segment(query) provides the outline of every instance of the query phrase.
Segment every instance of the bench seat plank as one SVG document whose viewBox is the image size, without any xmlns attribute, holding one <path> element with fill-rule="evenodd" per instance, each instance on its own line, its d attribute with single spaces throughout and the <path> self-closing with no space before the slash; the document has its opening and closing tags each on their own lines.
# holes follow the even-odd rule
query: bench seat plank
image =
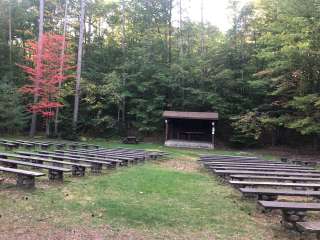
<svg viewBox="0 0 320 240">
<path fill-rule="evenodd" d="M 307 187 L 316 188 L 320 188 L 320 183 L 296 183 L 278 182 L 262 182 L 244 181 L 234 181 L 232 180 L 228 182 L 233 185 L 250 186 L 265 186 L 284 187 Z"/>
<path fill-rule="evenodd" d="M 310 170 L 298 169 L 294 169 L 283 167 L 284 168 L 278 167 L 228 167 L 220 166 L 222 167 L 209 166 L 210 169 L 223 170 L 245 170 L 262 171 L 266 171 L 270 172 L 279 171 L 286 172 L 305 173 L 316 173 L 320 174 L 320 171 L 316 170 Z"/>
<path fill-rule="evenodd" d="M 65 172 L 71 172 L 71 169 L 65 168 L 54 166 L 42 164 L 33 163 L 22 161 L 13 160 L 0 158 L 0 162 L 5 163 L 17 164 L 19 165 L 35 167 L 44 169 L 60 171 Z"/>
<path fill-rule="evenodd" d="M 312 211 L 320 211 L 320 203 L 313 203 L 307 202 L 309 203 L 299 202 L 292 202 L 274 201 L 258 201 L 258 204 L 265 208 L 273 209 L 290 210 Z"/>
<path fill-rule="evenodd" d="M 304 177 L 289 177 L 273 176 L 269 176 L 251 175 L 246 175 L 239 174 L 237 175 L 231 175 L 230 177 L 233 179 L 245 179 L 262 180 L 272 180 L 289 181 L 293 181 L 298 182 L 296 181 L 311 182 L 320 182 L 320 178 Z"/>
<path fill-rule="evenodd" d="M 78 163 L 62 161 L 54 160 L 46 158 L 36 157 L 24 155 L 16 154 L 6 153 L 0 152 L 0 157 L 6 156 L 7 157 L 15 158 L 23 160 L 28 160 L 41 161 L 51 163 L 55 163 L 65 165 L 74 166 L 85 167 L 90 167 L 90 165 L 88 164 Z"/>
<path fill-rule="evenodd" d="M 90 160 L 82 158 L 75 158 L 67 156 L 61 155 L 47 154 L 43 154 L 31 152 L 23 152 L 19 151 L 16 153 L 24 155 L 47 157 L 48 158 L 64 159 L 65 160 L 76 161 L 92 163 L 97 163 L 106 165 L 110 165 L 110 163 L 106 161 Z"/>
<path fill-rule="evenodd" d="M 43 173 L 37 172 L 26 170 L 12 168 L 4 167 L 0 166 L 0 171 L 12 173 L 18 174 L 31 176 L 36 177 L 40 177 L 46 175 Z"/>
<path fill-rule="evenodd" d="M 274 195 L 293 196 L 313 196 L 311 197 L 318 196 L 316 197 L 320 196 L 320 191 L 305 190 L 301 190 L 283 189 L 263 188 L 240 188 L 239 191 L 244 194 L 255 194 Z"/>
<path fill-rule="evenodd" d="M 216 163 L 211 163 L 207 164 L 203 164 L 209 167 L 230 167 L 245 168 L 249 167 L 258 168 L 266 168 L 287 169 L 310 170 L 314 170 L 316 169 L 312 167 L 308 167 L 289 165 L 282 165 L 264 164 L 255 164 L 257 163 L 251 164 L 234 164 Z"/>
<path fill-rule="evenodd" d="M 275 171 L 270 172 L 262 171 L 258 171 L 240 170 L 217 170 L 213 169 L 213 172 L 219 175 L 223 175 L 242 174 L 256 174 L 265 175 L 284 176 L 296 176 L 315 177 L 320 177 L 320 174 L 305 172 L 293 172 Z"/>
<path fill-rule="evenodd" d="M 107 156 L 109 157 L 103 156 L 97 156 L 92 154 L 88 154 L 73 152 L 57 150 L 57 151 L 53 152 L 56 154 L 60 154 L 62 156 L 67 156 L 80 157 L 88 159 L 95 159 L 99 160 L 112 162 L 121 164 L 124 162 L 122 161 L 131 162 L 135 160 L 131 158 L 120 158 L 113 156 Z"/>
<path fill-rule="evenodd" d="M 303 231 L 306 231 L 312 233 L 319 233 L 320 231 L 320 222 L 316 221 L 312 221 L 308 222 L 297 222 L 297 227 Z"/>
<path fill-rule="evenodd" d="M 72 154 L 66 153 L 61 153 L 64 151 L 58 150 L 53 152 L 47 151 L 39 151 L 39 154 L 52 155 L 59 157 L 59 156 L 64 157 L 75 158 L 79 159 L 79 158 L 83 159 L 92 160 L 102 161 L 106 162 L 117 163 L 119 164 L 123 162 L 123 161 L 115 159 L 106 158 L 98 157 L 91 157 L 83 155 Z"/>
</svg>

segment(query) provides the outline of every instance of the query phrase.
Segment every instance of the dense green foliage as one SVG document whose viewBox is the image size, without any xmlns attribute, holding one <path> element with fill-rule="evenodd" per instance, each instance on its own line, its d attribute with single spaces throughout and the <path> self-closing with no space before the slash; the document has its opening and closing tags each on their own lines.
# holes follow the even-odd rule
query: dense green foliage
<svg viewBox="0 0 320 240">
<path fill-rule="evenodd" d="M 221 117 L 219 131 L 220 138 L 228 140 L 237 145 L 255 145 L 262 142 L 276 144 L 283 143 L 293 136 L 305 135 L 316 144 L 320 131 L 320 63 L 319 59 L 320 39 L 320 0 L 305 0 L 302 5 L 300 0 L 257 0 L 241 9 L 237 8 L 237 0 L 230 1 L 230 15 L 233 20 L 233 27 L 225 34 L 209 24 L 202 25 L 191 21 L 182 13 L 183 22 L 178 26 L 173 23 L 172 8 L 177 8 L 178 0 L 126 0 L 124 12 L 118 1 L 87 1 L 86 26 L 82 87 L 82 96 L 80 106 L 79 132 L 93 134 L 111 134 L 117 131 L 137 131 L 144 134 L 160 132 L 163 127 L 161 112 L 166 109 L 197 111 L 218 111 Z M 11 65 L 8 44 L 8 1 L 1 1 L 0 22 L 0 77 L 11 78 L 13 87 L 19 87 L 26 80 L 14 64 L 22 61 L 23 47 L 26 39 L 36 39 L 38 11 L 37 2 L 28 0 L 11 0 L 13 39 L 12 58 Z M 63 16 L 63 1 L 46 0 L 45 31 L 60 32 Z M 61 132 L 66 132 L 70 127 L 73 105 L 74 81 L 69 81 L 63 87 L 62 100 L 66 106 L 62 109 Z M 79 3 L 72 0 L 69 11 L 69 27 L 68 36 L 74 44 L 75 53 L 78 34 L 78 21 Z"/>
</svg>

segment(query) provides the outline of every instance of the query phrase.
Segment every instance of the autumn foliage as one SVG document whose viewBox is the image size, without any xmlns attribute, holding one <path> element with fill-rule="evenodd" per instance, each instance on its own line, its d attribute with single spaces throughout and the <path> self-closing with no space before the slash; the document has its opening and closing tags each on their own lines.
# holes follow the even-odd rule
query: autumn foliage
<svg viewBox="0 0 320 240">
<path fill-rule="evenodd" d="M 25 60 L 29 65 L 19 65 L 25 73 L 27 73 L 31 82 L 18 90 L 24 94 L 37 95 L 39 101 L 28 105 L 29 111 L 38 113 L 47 118 L 52 118 L 55 114 L 56 109 L 64 105 L 58 101 L 59 91 L 59 83 L 60 83 L 73 76 L 65 74 L 75 67 L 71 65 L 71 55 L 66 52 L 62 55 L 64 36 L 53 34 L 43 34 L 41 42 L 42 46 L 42 53 L 38 54 L 38 42 L 34 41 L 27 41 L 25 50 L 26 52 Z M 65 47 L 67 47 L 69 43 L 65 42 Z M 39 61 L 36 60 L 40 57 Z M 36 66 L 38 62 L 39 66 Z"/>
</svg>

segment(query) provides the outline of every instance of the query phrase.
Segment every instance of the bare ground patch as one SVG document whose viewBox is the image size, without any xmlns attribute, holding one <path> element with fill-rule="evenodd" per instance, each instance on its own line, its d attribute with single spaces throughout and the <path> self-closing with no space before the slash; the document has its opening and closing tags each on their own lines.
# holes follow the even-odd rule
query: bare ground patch
<svg viewBox="0 0 320 240">
<path fill-rule="evenodd" d="M 195 158 L 189 157 L 184 157 L 182 158 L 170 159 L 159 162 L 155 162 L 162 167 L 184 172 L 196 172 L 201 170 L 201 165 L 197 162 Z"/>
</svg>

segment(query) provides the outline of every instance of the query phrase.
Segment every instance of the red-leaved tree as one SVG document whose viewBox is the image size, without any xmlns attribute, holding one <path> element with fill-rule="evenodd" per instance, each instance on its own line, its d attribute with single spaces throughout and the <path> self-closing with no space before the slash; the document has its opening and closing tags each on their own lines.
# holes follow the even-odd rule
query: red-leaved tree
<svg viewBox="0 0 320 240">
<path fill-rule="evenodd" d="M 69 78 L 74 76 L 66 73 L 75 67 L 71 65 L 72 56 L 65 51 L 65 54 L 61 54 L 64 45 L 67 49 L 68 43 L 63 44 L 64 39 L 64 35 L 49 34 L 47 33 L 43 35 L 42 41 L 43 47 L 41 56 L 38 55 L 37 41 L 28 41 L 26 44 L 25 53 L 26 51 L 25 60 L 29 65 L 19 65 L 28 76 L 31 83 L 26 85 L 19 89 L 19 91 L 25 94 L 36 95 L 38 96 L 39 101 L 28 105 L 28 110 L 34 113 L 41 114 L 46 119 L 47 127 L 47 134 L 49 134 L 49 121 L 54 117 L 56 109 L 61 107 L 64 105 L 58 101 L 59 91 L 59 84 Z M 36 61 L 39 57 L 42 61 Z M 41 66 L 36 66 L 38 62 Z M 61 72 L 61 65 L 63 66 Z"/>
</svg>

